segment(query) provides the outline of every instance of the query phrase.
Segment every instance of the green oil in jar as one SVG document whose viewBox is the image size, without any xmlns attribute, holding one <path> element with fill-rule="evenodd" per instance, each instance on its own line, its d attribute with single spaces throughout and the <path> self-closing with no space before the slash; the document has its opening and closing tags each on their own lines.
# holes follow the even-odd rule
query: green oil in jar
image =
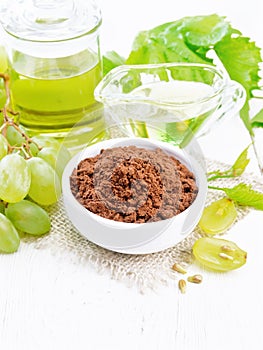
<svg viewBox="0 0 263 350">
<path fill-rule="evenodd" d="M 11 88 L 13 108 L 20 112 L 20 123 L 30 130 L 32 134 L 49 134 L 54 137 L 63 138 L 70 134 L 72 138 L 76 132 L 79 136 L 82 127 L 82 133 L 89 132 L 89 137 L 93 137 L 104 125 L 100 105 L 94 98 L 94 90 L 101 78 L 101 69 L 99 61 L 95 54 L 88 50 L 86 50 L 75 55 L 53 59 L 47 58 L 37 58 L 22 54 L 18 52 L 14 55 L 15 59 L 11 71 Z"/>
</svg>

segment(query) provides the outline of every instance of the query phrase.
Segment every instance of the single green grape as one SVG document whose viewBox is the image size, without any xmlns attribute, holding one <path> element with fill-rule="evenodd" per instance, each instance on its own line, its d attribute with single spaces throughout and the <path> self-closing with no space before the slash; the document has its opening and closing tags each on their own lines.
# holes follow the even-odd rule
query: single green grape
<svg viewBox="0 0 263 350">
<path fill-rule="evenodd" d="M 6 217 L 12 222 L 16 229 L 29 234 L 34 235 L 41 235 L 46 233 L 50 231 L 51 225 L 50 219 L 46 211 L 36 204 L 30 201 L 26 200 L 21 201 L 13 204 L 9 204 L 5 211 Z"/>
<path fill-rule="evenodd" d="M 39 149 L 35 143 L 30 143 L 29 148 L 31 153 L 34 157 L 38 155 L 39 151 Z"/>
<path fill-rule="evenodd" d="M 51 165 L 53 169 L 56 169 L 57 155 L 57 151 L 55 148 L 49 147 L 44 147 L 39 151 L 38 156 L 39 157 L 46 161 L 49 165 Z"/>
<path fill-rule="evenodd" d="M 9 219 L 4 215 L 0 213 L 0 251 L 6 253 L 11 253 L 16 252 L 20 244 L 20 239 L 17 231 Z"/>
<path fill-rule="evenodd" d="M 0 203 L 0 213 L 3 214 L 5 213 L 5 206 L 3 202 L 1 200 Z"/>
<path fill-rule="evenodd" d="M 0 71 L 1 73 L 5 73 L 8 67 L 7 61 L 7 57 L 5 49 L 3 46 L 0 46 Z M 0 108 L 3 108 L 5 104 L 6 100 L 6 94 L 5 90 L 4 83 L 3 79 L 0 79 Z"/>
<path fill-rule="evenodd" d="M 7 70 L 8 66 L 8 61 L 6 51 L 4 47 L 2 46 L 0 46 L 0 72 L 4 73 Z"/>
<path fill-rule="evenodd" d="M 32 137 L 32 140 L 41 147 L 51 147 L 57 149 L 62 145 L 54 138 L 43 135 L 37 135 Z"/>
<path fill-rule="evenodd" d="M 28 166 L 27 162 L 24 158 L 17 154 L 7 154 L 0 162 L 0 197 L 3 201 L 11 203 L 15 203 L 21 201 L 28 194 L 30 186 L 31 179 L 30 170 Z"/>
<path fill-rule="evenodd" d="M 227 198 L 223 198 L 213 202 L 208 206 L 204 210 L 202 214 L 201 218 L 199 222 L 199 226 L 202 231 L 210 235 L 213 235 L 225 232 L 234 222 L 237 216 L 237 211 L 235 205 L 233 201 Z"/>
<path fill-rule="evenodd" d="M 66 165 L 71 158 L 72 157 L 71 154 L 67 148 L 62 144 L 61 144 L 58 150 L 58 153 L 59 157 L 64 164 L 64 166 Z"/>
<path fill-rule="evenodd" d="M 0 113 L 0 126 L 2 126 L 4 122 L 4 118 L 3 113 Z M 1 103 L 1 97 L 2 93 L 1 88 L 1 83 L 0 86 L 0 109 L 4 108 L 3 107 L 2 104 L 4 103 Z"/>
<path fill-rule="evenodd" d="M 69 160 L 71 157 L 71 155 L 67 148 L 60 142 L 54 138 L 43 135 L 37 135 L 32 137 L 32 140 L 38 144 L 39 146 L 44 148 L 46 147 L 50 147 L 55 149 L 61 154 L 61 158 L 62 157 Z"/>
<path fill-rule="evenodd" d="M 38 157 L 33 157 L 27 161 L 29 168 L 31 172 L 31 183 L 30 188 L 28 193 L 29 197 L 37 203 L 41 205 L 49 205 L 53 204 L 57 202 L 61 195 L 61 184 L 58 176 L 54 169 L 44 160 Z"/>
<path fill-rule="evenodd" d="M 71 158 L 71 155 L 67 148 L 60 142 L 54 138 L 43 135 L 38 135 L 33 137 L 32 136 L 32 140 L 38 144 L 38 146 L 42 147 L 44 149 L 48 148 L 49 150 L 48 151 L 44 150 L 39 154 L 37 155 L 39 156 L 43 159 L 47 161 L 57 172 L 59 176 L 61 176 L 65 167 L 65 166 Z M 54 149 L 55 151 L 50 151 L 50 148 Z M 56 151 L 57 155 L 55 152 Z"/>
<path fill-rule="evenodd" d="M 197 260 L 207 268 L 215 271 L 219 271 L 223 272 L 233 270 L 243 266 L 246 262 L 247 257 L 247 253 L 238 247 L 234 242 L 222 239 L 211 237 L 202 237 L 195 242 L 193 246 L 193 254 Z"/>
<path fill-rule="evenodd" d="M 24 137 L 21 134 L 14 126 L 10 125 L 7 128 L 6 138 L 7 138 L 8 143 L 12 146 L 16 146 L 20 147 L 25 141 Z M 23 131 L 21 128 L 21 126 L 18 127 Z"/>
<path fill-rule="evenodd" d="M 8 149 L 8 144 L 6 139 L 1 133 L 0 136 L 0 160 L 7 155 Z"/>
<path fill-rule="evenodd" d="M 53 167 L 57 173 L 60 179 L 61 179 L 64 169 L 70 158 L 67 153 L 63 152 L 61 152 L 51 147 L 45 147 L 38 153 L 38 157 L 39 157 L 43 159 Z"/>
</svg>

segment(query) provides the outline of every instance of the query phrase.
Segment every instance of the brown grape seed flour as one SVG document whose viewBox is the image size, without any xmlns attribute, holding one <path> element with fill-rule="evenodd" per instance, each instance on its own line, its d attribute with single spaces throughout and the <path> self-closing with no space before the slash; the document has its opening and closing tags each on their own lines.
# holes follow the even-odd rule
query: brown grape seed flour
<svg viewBox="0 0 263 350">
<path fill-rule="evenodd" d="M 152 222 L 170 218 L 178 214 L 188 208 L 194 200 L 197 194 L 198 190 L 194 176 L 192 172 L 176 158 L 166 153 L 161 149 L 157 148 L 153 150 L 131 146 L 119 147 L 102 150 L 98 155 L 82 160 L 74 170 L 70 178 L 71 186 L 71 190 L 76 199 L 87 209 L 92 212 L 105 218 L 121 222 L 138 223 Z"/>
</svg>

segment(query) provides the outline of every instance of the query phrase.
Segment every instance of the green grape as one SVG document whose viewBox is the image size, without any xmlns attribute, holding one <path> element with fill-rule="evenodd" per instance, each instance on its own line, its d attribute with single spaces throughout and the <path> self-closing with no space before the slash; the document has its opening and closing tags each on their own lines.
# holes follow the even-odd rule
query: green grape
<svg viewBox="0 0 263 350">
<path fill-rule="evenodd" d="M 5 50 L 6 49 L 2 46 L 0 46 L 0 72 L 3 73 L 7 70 L 7 56 Z M 5 90 L 4 83 L 3 79 L 0 79 L 0 108 L 3 108 L 5 104 L 6 100 L 6 94 Z"/>
<path fill-rule="evenodd" d="M 237 211 L 235 205 L 231 199 L 225 198 L 221 199 L 211 203 L 210 205 L 205 208 L 202 214 L 201 218 L 199 222 L 199 226 L 202 231 L 210 235 L 213 235 L 225 232 L 233 223 L 237 216 Z"/>
<path fill-rule="evenodd" d="M 8 144 L 6 139 L 5 138 L 1 133 L 0 136 L 0 160 L 5 156 L 7 155 L 8 149 Z"/>
<path fill-rule="evenodd" d="M 51 165 L 56 171 L 60 178 L 61 178 L 63 172 L 66 165 L 71 158 L 71 155 L 67 148 L 57 140 L 54 138 L 43 135 L 38 135 L 33 137 L 32 136 L 32 140 L 37 143 L 40 147 L 44 147 L 43 148 L 38 154 L 38 158 L 39 157 L 43 159 Z"/>
<path fill-rule="evenodd" d="M 38 136 L 33 136 L 32 139 L 35 142 L 41 147 L 45 148 L 46 147 L 50 147 L 55 149 L 62 155 L 60 156 L 64 158 L 62 159 L 68 159 L 68 161 L 71 157 L 71 155 L 67 148 L 64 145 L 54 138 L 43 135 L 36 135 Z"/>
<path fill-rule="evenodd" d="M 27 161 L 29 167 L 31 172 L 31 185 L 28 193 L 30 198 L 34 200 L 37 203 L 41 205 L 49 205 L 53 204 L 58 201 L 61 194 L 61 184 L 58 176 L 55 171 L 47 162 L 42 159 L 38 157 L 33 157 Z"/>
<path fill-rule="evenodd" d="M 9 219 L 4 215 L 0 213 L 0 251 L 4 252 L 5 253 L 11 253 L 16 252 L 20 244 L 20 239 L 18 233 L 13 225 Z"/>
<path fill-rule="evenodd" d="M 50 231 L 51 226 L 50 219 L 46 211 L 36 204 L 31 202 L 27 200 L 21 200 L 23 201 L 13 204 L 9 204 L 5 211 L 5 215 L 9 218 L 17 230 L 33 235 L 41 235 L 46 233 Z"/>
<path fill-rule="evenodd" d="M 236 269 L 240 267 L 246 263 L 247 253 L 238 247 L 234 242 L 222 239 L 211 237 L 202 237 L 195 242 L 193 246 L 193 253 L 196 259 L 202 264 L 209 269 L 216 271 L 228 271 Z"/>
<path fill-rule="evenodd" d="M 53 148 L 49 147 L 45 147 L 38 153 L 38 157 L 42 158 L 54 168 L 60 178 L 61 178 L 65 167 L 68 162 L 70 158 L 65 152 L 61 152 Z"/>
<path fill-rule="evenodd" d="M 57 149 L 59 149 L 60 145 L 59 141 L 58 141 L 54 138 L 42 135 L 37 135 L 32 137 L 32 140 L 37 143 L 40 147 L 51 147 Z"/>
<path fill-rule="evenodd" d="M 0 213 L 4 214 L 5 212 L 5 207 L 4 203 L 0 201 Z"/>
<path fill-rule="evenodd" d="M 11 203 L 15 203 L 21 201 L 28 193 L 30 187 L 30 183 L 31 179 L 30 172 L 27 162 L 24 158 L 17 154 L 7 154 L 0 162 L 0 199 L 7 202 Z"/>
<path fill-rule="evenodd" d="M 3 80 L 2 81 L 0 77 L 0 109 L 1 109 L 5 106 L 6 100 L 6 94 L 4 85 Z M 4 121 L 4 117 L 2 113 L 0 115 L 0 125 L 2 125 Z"/>
<path fill-rule="evenodd" d="M 61 145 L 58 150 L 59 156 L 62 160 L 63 159 L 64 164 L 66 165 L 71 158 L 72 157 L 70 152 L 68 150 L 64 145 Z"/>
<path fill-rule="evenodd" d="M 3 107 L 3 104 L 5 104 L 1 102 L 2 96 L 1 98 L 2 94 L 1 87 L 1 82 L 0 84 L 0 109 L 4 108 Z M 0 113 L 0 126 L 2 126 L 4 122 L 4 118 L 3 113 Z"/>
<path fill-rule="evenodd" d="M 49 165 L 51 165 L 54 170 L 56 168 L 57 154 L 57 150 L 55 148 L 49 147 L 44 147 L 39 151 L 38 156 L 39 157 L 46 161 Z"/>
<path fill-rule="evenodd" d="M 29 145 L 30 151 L 31 153 L 34 157 L 38 155 L 39 151 L 39 150 L 36 144 L 34 143 L 30 143 L 30 147 Z"/>
<path fill-rule="evenodd" d="M 0 72 L 3 73 L 7 70 L 8 66 L 8 63 L 6 51 L 4 47 L 2 46 L 0 46 Z"/>
<path fill-rule="evenodd" d="M 22 145 L 25 141 L 24 137 L 21 134 L 14 126 L 10 126 L 10 124 L 7 128 L 7 132 L 6 136 L 8 143 L 12 146 L 18 146 L 18 147 Z M 23 131 L 25 130 L 20 129 Z M 21 128 L 20 125 L 19 128 Z"/>
</svg>

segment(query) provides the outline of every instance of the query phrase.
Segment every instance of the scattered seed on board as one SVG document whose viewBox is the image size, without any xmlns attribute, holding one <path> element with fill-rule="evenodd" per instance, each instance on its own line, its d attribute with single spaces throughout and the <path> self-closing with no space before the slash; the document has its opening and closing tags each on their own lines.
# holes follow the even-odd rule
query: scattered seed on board
<svg viewBox="0 0 263 350">
<path fill-rule="evenodd" d="M 178 283 L 179 288 L 182 294 L 183 292 L 183 295 L 186 291 L 186 281 L 184 279 L 180 279 Z"/>
<path fill-rule="evenodd" d="M 176 263 L 172 266 L 172 269 L 177 272 L 182 274 L 186 274 L 187 272 L 180 264 Z"/>
<path fill-rule="evenodd" d="M 203 279 L 202 275 L 198 274 L 192 276 L 189 276 L 187 279 L 187 281 L 193 283 L 199 284 L 201 283 Z"/>
</svg>

